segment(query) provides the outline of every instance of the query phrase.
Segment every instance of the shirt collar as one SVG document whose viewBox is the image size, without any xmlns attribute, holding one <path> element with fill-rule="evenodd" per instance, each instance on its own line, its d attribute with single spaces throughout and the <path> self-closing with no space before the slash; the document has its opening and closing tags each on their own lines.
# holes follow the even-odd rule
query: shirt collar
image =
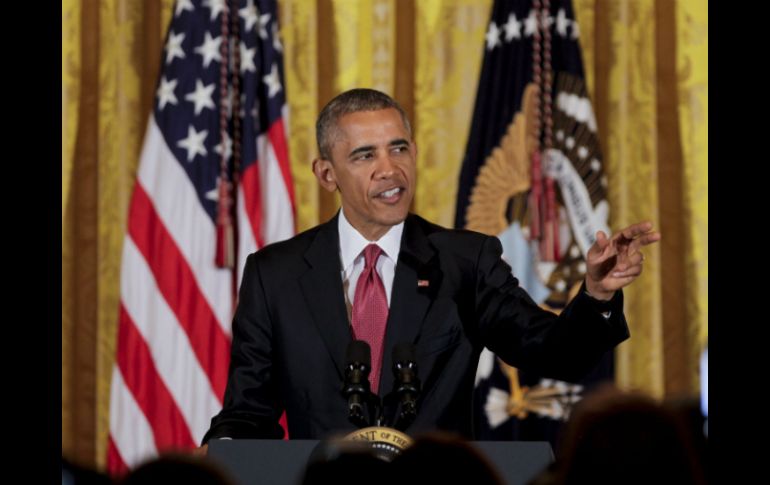
<svg viewBox="0 0 770 485">
<path fill-rule="evenodd" d="M 399 251 L 400 253 L 401 237 L 403 232 L 404 222 L 391 227 L 378 241 L 369 241 L 360 234 L 350 223 L 345 216 L 344 212 L 341 208 L 338 220 L 338 229 L 339 235 L 342 266 L 345 271 L 352 265 L 357 257 L 361 254 L 365 247 L 371 243 L 376 243 L 393 262 L 397 262 Z"/>
</svg>

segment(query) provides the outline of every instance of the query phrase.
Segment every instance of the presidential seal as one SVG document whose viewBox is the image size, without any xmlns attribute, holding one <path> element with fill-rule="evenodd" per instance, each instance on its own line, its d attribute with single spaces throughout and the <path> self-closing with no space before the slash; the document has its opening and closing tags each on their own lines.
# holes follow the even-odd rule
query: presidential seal
<svg viewBox="0 0 770 485">
<path fill-rule="evenodd" d="M 355 442 L 370 449 L 375 456 L 385 461 L 390 462 L 412 444 L 413 440 L 407 435 L 402 432 L 392 428 L 375 426 L 360 429 L 350 433 L 342 438 L 343 440 Z"/>
</svg>

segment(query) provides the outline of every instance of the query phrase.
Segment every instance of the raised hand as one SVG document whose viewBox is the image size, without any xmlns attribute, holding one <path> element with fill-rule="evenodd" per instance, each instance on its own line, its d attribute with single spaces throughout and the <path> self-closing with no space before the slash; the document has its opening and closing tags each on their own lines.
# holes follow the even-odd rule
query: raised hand
<svg viewBox="0 0 770 485">
<path fill-rule="evenodd" d="M 661 236 L 659 232 L 652 231 L 653 226 L 651 222 L 645 221 L 627 227 L 610 238 L 602 231 L 597 232 L 596 242 L 589 250 L 587 255 L 586 288 L 590 295 L 597 299 L 608 300 L 614 295 L 615 291 L 628 285 L 632 282 L 641 274 L 644 257 L 641 249 L 660 240 Z"/>
</svg>

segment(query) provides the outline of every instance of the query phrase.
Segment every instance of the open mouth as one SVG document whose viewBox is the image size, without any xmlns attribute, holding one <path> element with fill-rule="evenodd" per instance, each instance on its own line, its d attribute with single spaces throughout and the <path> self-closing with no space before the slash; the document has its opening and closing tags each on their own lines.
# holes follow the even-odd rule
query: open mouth
<svg viewBox="0 0 770 485">
<path fill-rule="evenodd" d="M 395 188 L 385 191 L 379 194 L 378 197 L 388 198 L 398 193 L 402 190 L 400 187 L 395 187 Z"/>
<path fill-rule="evenodd" d="M 382 200 L 386 202 L 395 202 L 399 200 L 404 190 L 402 187 L 395 187 L 390 189 L 389 189 L 380 193 L 376 195 L 376 198 Z"/>
</svg>

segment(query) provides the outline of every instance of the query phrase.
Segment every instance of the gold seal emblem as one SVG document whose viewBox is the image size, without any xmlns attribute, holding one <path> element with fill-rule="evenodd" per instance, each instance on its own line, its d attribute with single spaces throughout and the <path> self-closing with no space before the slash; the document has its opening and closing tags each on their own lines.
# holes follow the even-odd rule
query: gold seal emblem
<svg viewBox="0 0 770 485">
<path fill-rule="evenodd" d="M 367 446 L 379 458 L 389 462 L 399 455 L 413 443 L 412 438 L 402 432 L 392 428 L 375 426 L 360 429 L 350 433 L 342 438 L 343 440 L 356 442 Z"/>
</svg>

